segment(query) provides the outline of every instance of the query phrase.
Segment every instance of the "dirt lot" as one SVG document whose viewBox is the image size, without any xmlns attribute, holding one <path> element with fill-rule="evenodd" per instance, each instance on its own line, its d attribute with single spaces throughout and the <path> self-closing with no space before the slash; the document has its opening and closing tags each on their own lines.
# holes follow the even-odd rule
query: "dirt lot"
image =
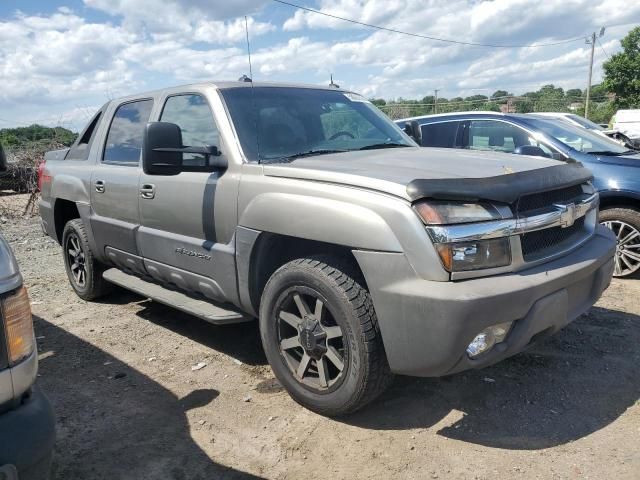
<svg viewBox="0 0 640 480">
<path fill-rule="evenodd" d="M 58 245 L 41 234 L 37 219 L 0 219 L 0 228 L 15 250 L 32 298 L 40 356 L 40 386 L 49 396 L 57 413 L 58 435 L 53 478 L 64 479 L 362 478 L 453 478 L 458 479 L 547 478 L 640 479 L 640 280 L 615 281 L 598 305 L 559 334 L 532 349 L 494 367 L 439 379 L 398 378 L 390 390 L 370 407 L 346 419 L 332 420 L 311 413 L 294 403 L 274 380 L 261 348 L 255 323 L 219 328 L 121 290 L 101 303 L 85 303 L 75 296 L 67 282 Z M 207 362 L 203 369 L 191 371 L 197 362 Z M 24 201 L 24 195 L 11 198 L 12 202 Z"/>
</svg>

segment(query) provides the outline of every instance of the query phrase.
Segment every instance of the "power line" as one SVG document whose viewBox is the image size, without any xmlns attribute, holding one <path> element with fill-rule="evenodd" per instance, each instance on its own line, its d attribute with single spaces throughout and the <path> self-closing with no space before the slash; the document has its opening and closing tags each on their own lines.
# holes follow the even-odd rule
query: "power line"
<svg viewBox="0 0 640 480">
<path fill-rule="evenodd" d="M 601 49 L 608 59 L 611 59 L 611 57 L 607 52 L 601 42 L 599 38 L 598 37 L 597 41 Z"/>
<path fill-rule="evenodd" d="M 379 30 L 406 35 L 419 38 L 448 43 L 472 46 L 498 48 L 531 48 L 544 47 L 564 44 L 578 41 L 583 39 L 582 36 L 549 43 L 545 43 L 525 45 L 519 45 L 515 44 L 511 45 L 491 44 L 461 41 L 436 37 L 403 31 L 396 29 L 384 27 L 363 22 L 331 14 L 310 8 L 302 6 L 282 0 L 273 0 L 274 2 L 289 6 L 298 9 L 321 15 L 359 25 Z"/>
</svg>

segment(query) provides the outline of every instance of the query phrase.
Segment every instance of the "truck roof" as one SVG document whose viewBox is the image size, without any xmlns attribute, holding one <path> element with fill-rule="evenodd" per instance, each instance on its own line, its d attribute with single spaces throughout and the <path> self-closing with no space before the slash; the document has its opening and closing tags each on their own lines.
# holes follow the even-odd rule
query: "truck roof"
<svg viewBox="0 0 640 480">
<path fill-rule="evenodd" d="M 278 87 L 304 89 L 314 89 L 338 91 L 348 93 L 354 93 L 349 90 L 327 85 L 318 85 L 299 83 L 277 82 L 232 81 L 208 81 L 182 85 L 167 87 L 150 91 L 142 92 L 112 99 L 111 102 L 119 102 L 125 100 L 144 97 L 154 97 L 168 90 L 185 91 L 209 87 L 213 87 L 221 90 L 233 88 L 270 87 Z"/>
</svg>

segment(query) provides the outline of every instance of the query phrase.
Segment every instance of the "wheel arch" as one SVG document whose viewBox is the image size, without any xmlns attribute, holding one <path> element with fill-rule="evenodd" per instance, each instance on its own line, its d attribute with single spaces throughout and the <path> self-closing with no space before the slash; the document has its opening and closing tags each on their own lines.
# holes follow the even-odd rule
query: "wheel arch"
<svg viewBox="0 0 640 480">
<path fill-rule="evenodd" d="M 362 277 L 362 281 L 366 282 L 351 247 L 338 244 L 306 239 L 270 232 L 261 232 L 240 227 L 237 234 L 238 246 L 238 283 L 240 292 L 240 300 L 244 309 L 257 316 L 259 310 L 262 293 L 267 282 L 274 272 L 283 265 L 297 258 L 303 258 L 319 254 L 331 255 L 352 266 Z"/>
</svg>

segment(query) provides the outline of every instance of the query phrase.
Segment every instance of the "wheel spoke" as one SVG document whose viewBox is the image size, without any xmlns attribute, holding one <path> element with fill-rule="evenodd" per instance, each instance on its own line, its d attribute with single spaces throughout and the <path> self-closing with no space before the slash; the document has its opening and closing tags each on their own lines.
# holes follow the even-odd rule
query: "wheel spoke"
<svg viewBox="0 0 640 480">
<path fill-rule="evenodd" d="M 305 352 L 301 360 L 296 373 L 299 378 L 303 379 L 310 362 L 311 358 L 306 352 Z"/>
<path fill-rule="evenodd" d="M 281 311 L 279 316 L 281 320 L 285 321 L 288 324 L 293 327 L 297 329 L 302 322 L 302 319 L 293 314 L 289 313 L 290 312 Z"/>
<path fill-rule="evenodd" d="M 323 303 L 320 299 L 316 299 L 315 309 L 314 314 L 315 319 L 319 322 L 321 321 L 322 317 L 323 307 Z"/>
<path fill-rule="evenodd" d="M 325 327 L 324 329 L 326 333 L 328 341 L 330 339 L 342 337 L 342 331 L 340 327 L 338 326 L 334 326 L 330 327 Z"/>
<path fill-rule="evenodd" d="M 80 269 L 80 276 L 79 274 L 80 279 L 79 283 L 82 285 L 84 285 L 85 279 L 85 271 L 84 269 Z"/>
<path fill-rule="evenodd" d="M 77 283 L 80 284 L 81 271 L 79 268 L 78 271 L 74 273 L 74 277 L 75 277 Z"/>
<path fill-rule="evenodd" d="M 318 372 L 319 378 L 319 382 L 321 387 L 328 387 L 328 380 L 327 369 L 326 358 L 323 356 L 321 359 L 316 361 Z"/>
<path fill-rule="evenodd" d="M 614 262 L 615 266 L 614 271 L 615 275 L 621 275 L 622 271 L 620 260 L 620 255 L 616 254 L 614 257 Z"/>
<path fill-rule="evenodd" d="M 76 257 L 77 255 L 77 251 L 75 250 L 70 249 L 69 248 L 68 253 L 71 257 Z"/>
<path fill-rule="evenodd" d="M 71 237 L 71 241 L 72 245 L 76 252 L 78 252 L 81 250 L 80 247 L 78 240 L 74 237 Z"/>
<path fill-rule="evenodd" d="M 640 254 L 633 252 L 632 252 L 628 250 L 624 250 L 622 253 L 622 255 L 630 258 L 636 261 L 640 261 Z"/>
<path fill-rule="evenodd" d="M 639 232 L 635 230 L 633 230 L 628 234 L 624 237 L 624 238 L 620 240 L 620 245 L 625 245 L 630 241 L 639 236 L 640 236 Z"/>
<path fill-rule="evenodd" d="M 283 339 L 280 344 L 281 348 L 283 351 L 301 346 L 299 340 L 298 336 L 294 336 L 296 337 L 292 337 L 285 339 Z"/>
<path fill-rule="evenodd" d="M 620 255 L 620 257 L 622 261 L 628 268 L 628 269 L 633 270 L 634 266 L 631 264 L 627 258 L 627 254 L 626 256 L 624 253 Z"/>
<path fill-rule="evenodd" d="M 303 317 L 306 315 L 310 315 L 310 311 L 306 303 L 298 293 L 295 293 L 293 297 L 294 301 L 295 302 L 298 309 L 301 317 Z"/>
<path fill-rule="evenodd" d="M 330 346 L 327 351 L 326 356 L 327 360 L 328 358 L 341 372 L 344 368 L 344 365 L 342 357 L 340 355 L 334 347 Z"/>
</svg>

